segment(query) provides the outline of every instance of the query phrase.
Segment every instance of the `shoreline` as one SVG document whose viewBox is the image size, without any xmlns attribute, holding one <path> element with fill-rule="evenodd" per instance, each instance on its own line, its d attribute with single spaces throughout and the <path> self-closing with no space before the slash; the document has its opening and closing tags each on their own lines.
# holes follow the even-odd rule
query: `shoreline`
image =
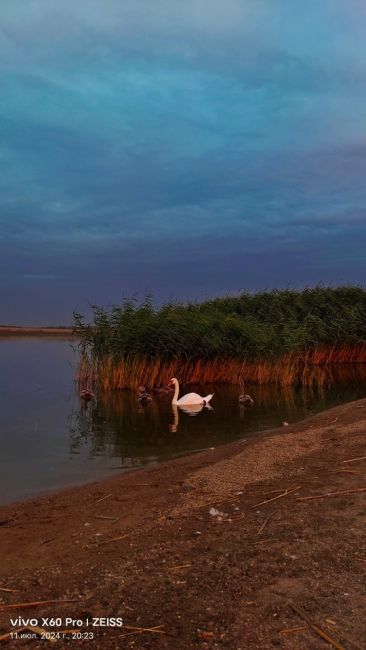
<svg viewBox="0 0 366 650">
<path fill-rule="evenodd" d="M 76 336 L 74 329 L 70 327 L 41 327 L 9 326 L 0 326 L 0 337 L 27 337 L 31 336 L 50 337 L 54 336 L 58 338 L 60 337 L 75 338 Z"/>
<path fill-rule="evenodd" d="M 0 519 L 1 517 L 1 509 L 13 506 L 25 506 L 31 503 L 58 497 L 65 493 L 73 493 L 84 488 L 102 488 L 112 482 L 122 480 L 125 475 L 130 474 L 139 474 L 156 470 L 168 464 L 184 463 L 197 455 L 207 456 L 207 462 L 211 461 L 213 450 L 218 457 L 225 458 L 236 452 L 239 447 L 241 448 L 244 443 L 249 446 L 256 441 L 261 440 L 266 437 L 276 437 L 287 431 L 287 427 L 274 427 L 276 428 L 263 429 L 250 432 L 249 437 L 232 440 L 231 442 L 219 444 L 217 447 L 210 447 L 187 451 L 182 451 L 177 455 L 162 461 L 155 460 L 145 466 L 126 468 L 120 471 L 116 469 L 114 474 L 111 473 L 104 477 L 84 481 L 82 480 L 52 488 L 44 489 L 42 492 L 4 502 L 0 502 Z M 353 403 L 352 401 L 344 404 L 339 405 L 326 409 L 315 414 L 294 422 L 289 428 L 291 431 L 296 427 L 306 423 L 312 419 L 339 408 Z"/>
<path fill-rule="evenodd" d="M 288 605 L 290 599 L 339 641 L 342 631 L 361 646 L 366 634 L 364 567 L 361 560 L 366 554 L 363 526 L 365 519 L 365 461 L 366 399 L 332 408 L 288 427 L 263 432 L 249 438 L 108 478 L 22 501 L 0 506 L 0 556 L 7 559 L 0 568 L 0 589 L 14 589 L 18 592 L 0 592 L 0 636 L 10 631 L 9 613 L 1 610 L 1 605 L 39 600 L 77 598 L 72 605 L 45 606 L 29 611 L 32 616 L 77 616 L 85 621 L 88 612 L 96 616 L 122 616 L 127 625 L 149 628 L 160 624 L 164 633 L 132 632 L 123 639 L 126 647 L 153 648 L 227 647 L 238 648 L 320 648 L 323 641 L 311 629 L 285 634 L 283 629 L 305 625 Z M 96 629 L 96 647 L 114 648 L 128 629 Z M 345 492 L 344 496 L 301 500 L 331 492 Z M 224 514 L 209 515 L 210 507 Z M 9 641 L 8 647 L 15 647 L 18 642 Z M 349 464 L 344 460 L 361 458 Z M 68 570 L 73 557 L 73 572 Z"/>
<path fill-rule="evenodd" d="M 40 493 L 2 503 L 0 501 L 0 516 L 3 508 L 14 506 L 24 506 L 31 503 L 58 497 L 65 493 L 73 493 L 86 488 L 102 488 L 111 482 L 120 481 L 128 474 L 141 474 L 159 470 L 167 465 L 184 464 L 198 455 L 203 457 L 201 463 L 210 465 L 214 453 L 214 457 L 223 460 L 235 453 L 244 446 L 249 447 L 266 438 L 276 438 L 282 435 L 289 434 L 303 426 L 307 429 L 309 423 L 337 410 L 360 403 L 362 408 L 363 399 L 358 399 L 353 401 L 334 406 L 297 421 L 286 427 L 277 427 L 250 432 L 249 437 L 232 440 L 231 442 L 220 444 L 218 446 L 180 452 L 180 454 L 162 461 L 156 460 L 144 466 L 127 468 L 120 471 L 116 470 L 114 474 L 108 475 L 103 478 L 92 479 L 87 481 L 74 482 L 67 485 L 46 489 Z M 365 404 L 366 410 L 366 397 Z"/>
</svg>

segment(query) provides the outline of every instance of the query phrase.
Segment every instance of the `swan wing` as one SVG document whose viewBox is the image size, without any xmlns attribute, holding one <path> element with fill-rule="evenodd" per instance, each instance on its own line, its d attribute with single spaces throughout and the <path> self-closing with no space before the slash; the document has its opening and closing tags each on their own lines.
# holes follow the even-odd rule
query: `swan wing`
<svg viewBox="0 0 366 650">
<path fill-rule="evenodd" d="M 204 404 L 202 403 L 200 404 L 191 404 L 179 405 L 179 408 L 184 412 L 190 415 L 190 416 L 194 416 L 201 412 L 204 408 Z"/>
<path fill-rule="evenodd" d="M 199 404 L 203 404 L 205 398 L 196 393 L 188 393 L 178 400 L 177 403 L 178 405 Z"/>
</svg>

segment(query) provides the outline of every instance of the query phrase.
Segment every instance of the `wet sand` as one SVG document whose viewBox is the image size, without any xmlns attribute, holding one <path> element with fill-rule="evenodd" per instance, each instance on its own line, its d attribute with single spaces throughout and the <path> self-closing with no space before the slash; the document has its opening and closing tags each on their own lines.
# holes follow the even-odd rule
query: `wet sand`
<svg viewBox="0 0 366 650">
<path fill-rule="evenodd" d="M 299 423 L 238 442 L 95 483 L 0 508 L 0 638 L 13 629 L 9 618 L 36 618 L 43 629 L 61 634 L 57 647 L 66 647 L 76 642 L 68 632 L 77 625 L 66 624 L 66 617 L 80 620 L 79 635 L 94 634 L 83 642 L 86 648 L 226 648 L 242 650 L 279 647 L 294 650 L 329 647 L 329 638 L 340 648 L 366 648 L 366 458 L 366 399 L 337 407 Z M 7 640 L 7 647 L 43 647 L 43 640 Z M 8 609 L 4 605 L 51 600 L 72 601 Z M 61 627 L 42 626 L 42 617 L 61 617 Z M 111 626 L 111 618 L 123 617 L 124 627 Z M 92 618 L 109 619 L 94 627 Z"/>
</svg>

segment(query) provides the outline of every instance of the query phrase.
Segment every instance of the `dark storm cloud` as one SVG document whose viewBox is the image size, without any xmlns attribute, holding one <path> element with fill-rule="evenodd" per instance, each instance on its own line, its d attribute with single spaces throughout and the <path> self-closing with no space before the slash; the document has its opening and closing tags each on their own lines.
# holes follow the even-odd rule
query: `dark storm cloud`
<svg viewBox="0 0 366 650">
<path fill-rule="evenodd" d="M 364 281 L 362 250 L 366 232 L 364 216 L 366 157 L 364 118 L 366 68 L 364 34 L 366 13 L 362 3 L 352 0 L 346 6 L 339 0 L 304 4 L 297 0 L 283 0 L 280 6 L 267 0 L 227 0 L 189 0 L 183 4 L 169 0 L 122 2 L 118 0 L 55 3 L 48 0 L 3 0 L 0 9 L 0 62 L 1 84 L 0 123 L 0 220 L 2 321 L 68 321 L 73 307 L 91 302 L 117 302 L 122 294 L 151 289 L 158 297 L 194 297 L 228 290 L 320 282 Z"/>
</svg>

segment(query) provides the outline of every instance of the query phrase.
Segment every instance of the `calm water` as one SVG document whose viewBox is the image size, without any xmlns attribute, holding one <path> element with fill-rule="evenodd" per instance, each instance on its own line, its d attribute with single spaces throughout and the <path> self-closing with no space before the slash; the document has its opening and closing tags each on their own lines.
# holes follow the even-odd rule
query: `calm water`
<svg viewBox="0 0 366 650">
<path fill-rule="evenodd" d="M 122 469 L 136 468 L 197 450 L 252 436 L 258 431 L 279 426 L 285 420 L 291 423 L 336 404 L 363 397 L 366 393 L 366 371 L 363 367 L 343 368 L 335 384 L 322 393 L 285 390 L 268 387 L 245 386 L 255 400 L 255 407 L 247 409 L 239 406 L 237 387 L 222 385 L 188 388 L 182 392 L 196 390 L 202 394 L 215 392 L 212 404 L 213 410 L 204 409 L 194 416 L 172 409 L 169 396 L 157 396 L 145 410 L 139 406 L 133 393 L 125 391 L 111 395 L 98 395 L 97 402 L 82 406 L 74 386 L 73 373 L 76 357 L 70 343 L 64 340 L 34 339 L 0 339 L 0 502 L 4 503 L 33 496 L 57 488 L 110 476 Z"/>
</svg>

